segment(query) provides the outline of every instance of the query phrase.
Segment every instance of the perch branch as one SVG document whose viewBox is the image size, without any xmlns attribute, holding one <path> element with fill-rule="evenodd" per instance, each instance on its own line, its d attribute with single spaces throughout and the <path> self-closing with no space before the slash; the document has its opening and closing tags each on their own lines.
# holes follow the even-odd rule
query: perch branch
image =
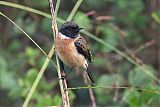
<svg viewBox="0 0 160 107">
<path fill-rule="evenodd" d="M 59 79 L 59 83 L 61 91 L 62 96 L 63 104 L 64 107 L 70 107 L 69 97 L 68 94 L 68 90 L 66 90 L 67 88 L 67 83 L 65 77 L 64 79 L 65 75 L 64 69 L 63 62 L 61 62 L 58 58 L 58 56 L 56 56 L 57 64 L 57 70 Z M 54 41 L 55 39 L 56 38 L 58 34 L 58 30 L 56 20 L 56 16 L 54 15 L 58 15 L 53 13 L 55 13 L 53 4 L 52 0 L 49 0 L 50 4 L 52 19 L 52 27 L 54 35 Z M 58 0 L 57 3 L 58 6 L 60 3 L 60 1 Z M 56 13 L 58 10 L 59 5 L 58 8 L 56 5 Z M 60 67 L 59 65 L 60 62 Z"/>
</svg>

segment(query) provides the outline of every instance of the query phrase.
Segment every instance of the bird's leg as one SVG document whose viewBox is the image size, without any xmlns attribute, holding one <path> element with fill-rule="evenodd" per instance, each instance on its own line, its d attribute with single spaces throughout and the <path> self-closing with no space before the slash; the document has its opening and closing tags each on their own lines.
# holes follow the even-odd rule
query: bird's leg
<svg viewBox="0 0 160 107">
<path fill-rule="evenodd" d="M 85 70 L 87 73 L 89 78 L 93 85 L 94 84 L 95 84 L 93 77 L 90 70 L 89 69 L 87 64 L 85 64 Z"/>
</svg>

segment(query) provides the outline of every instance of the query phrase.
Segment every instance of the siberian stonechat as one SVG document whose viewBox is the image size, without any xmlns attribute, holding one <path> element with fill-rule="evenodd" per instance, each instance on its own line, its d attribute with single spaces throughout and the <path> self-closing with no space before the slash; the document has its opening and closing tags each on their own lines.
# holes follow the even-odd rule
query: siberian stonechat
<svg viewBox="0 0 160 107">
<path fill-rule="evenodd" d="M 87 73 L 92 83 L 94 83 L 93 78 L 90 71 L 88 70 L 88 66 L 87 59 L 90 63 L 92 59 L 92 57 L 91 53 L 88 48 L 85 40 L 80 34 L 80 30 L 84 28 L 81 28 L 75 23 L 71 21 L 65 22 L 67 23 L 62 24 L 60 29 L 59 34 L 55 39 L 55 48 L 58 55 L 62 62 L 68 66 L 74 68 L 78 68 L 82 67 Z"/>
</svg>

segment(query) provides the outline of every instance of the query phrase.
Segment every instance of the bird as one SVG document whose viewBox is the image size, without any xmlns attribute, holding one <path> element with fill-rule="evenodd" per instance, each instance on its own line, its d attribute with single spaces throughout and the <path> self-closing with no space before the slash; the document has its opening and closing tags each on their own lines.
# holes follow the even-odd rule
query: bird
<svg viewBox="0 0 160 107">
<path fill-rule="evenodd" d="M 83 68 L 87 73 L 89 78 L 93 85 L 94 83 L 94 82 L 93 78 L 89 69 L 87 59 L 91 64 L 92 60 L 92 56 L 91 52 L 88 47 L 86 41 L 80 34 L 80 30 L 84 29 L 82 28 L 80 28 L 75 22 L 71 21 L 66 21 L 68 22 L 63 23 L 60 28 L 59 33 L 55 39 L 55 49 L 58 56 L 63 63 L 68 66 L 72 68 Z"/>
</svg>

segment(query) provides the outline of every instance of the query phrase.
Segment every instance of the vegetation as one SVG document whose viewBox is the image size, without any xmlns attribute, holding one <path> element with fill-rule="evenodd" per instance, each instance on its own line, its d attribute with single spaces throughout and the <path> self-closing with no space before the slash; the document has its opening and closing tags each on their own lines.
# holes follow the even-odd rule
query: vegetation
<svg viewBox="0 0 160 107">
<path fill-rule="evenodd" d="M 85 0 L 78 0 L 81 6 L 75 5 L 78 9 L 75 14 L 69 15 L 77 0 L 61 0 L 61 2 L 57 16 L 58 27 L 67 19 L 71 19 L 73 15 L 73 20 L 80 26 L 84 28 L 82 32 L 84 38 L 86 39 L 93 54 L 94 60 L 90 67 L 94 78 L 96 82 L 96 85 L 92 87 L 88 86 L 84 83 L 83 73 L 82 69 L 78 74 L 74 69 L 70 73 L 70 68 L 65 66 L 67 77 L 68 88 L 70 101 L 71 106 L 75 107 L 82 106 L 91 106 L 92 104 L 88 90 L 89 88 L 93 88 L 95 100 L 97 106 L 140 107 L 158 107 L 160 104 L 160 95 L 159 64 L 158 57 L 159 59 L 158 51 L 159 41 L 160 7 L 160 2 L 157 0 Z M 12 0 L 16 4 L 11 4 L 0 0 L 0 12 L 3 12 L 0 15 L 0 107 L 21 107 L 25 101 L 26 97 L 42 67 L 46 58 L 46 52 L 48 54 L 53 44 L 53 36 L 49 4 L 48 0 L 43 0 L 43 2 L 37 2 L 40 0 L 28 0 L 30 1 Z M 29 103 L 28 107 L 42 107 L 52 105 L 62 105 L 62 100 L 60 92 L 57 68 L 52 64 L 56 62 L 55 54 L 52 59 L 53 61 L 48 65 L 44 74 L 34 92 Z M 34 40 L 44 51 L 44 52 L 35 45 L 32 40 Z M 32 39 L 31 41 L 21 29 L 23 29 Z M 4 15 L 10 18 L 13 22 L 9 21 Z M 17 24 L 21 28 L 17 29 Z M 30 7 L 32 8 L 26 8 L 25 6 Z M 54 6 L 56 3 L 54 0 Z"/>
</svg>

